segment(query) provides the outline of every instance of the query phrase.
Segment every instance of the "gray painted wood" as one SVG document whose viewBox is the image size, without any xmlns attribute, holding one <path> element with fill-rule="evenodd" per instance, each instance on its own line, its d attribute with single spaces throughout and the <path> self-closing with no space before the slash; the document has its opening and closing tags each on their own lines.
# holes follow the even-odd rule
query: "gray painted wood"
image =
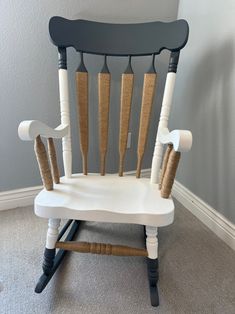
<svg viewBox="0 0 235 314">
<path fill-rule="evenodd" d="M 172 51 L 178 51 L 186 45 L 189 32 L 189 27 L 187 22 L 183 19 L 171 22 L 165 22 L 157 21 L 145 23 L 131 23 L 125 24 L 96 22 L 92 21 L 79 19 L 75 20 L 71 20 L 58 16 L 53 16 L 49 22 L 49 31 L 52 42 L 58 47 L 74 47 L 76 50 L 92 54 L 97 54 L 115 56 L 138 56 L 143 55 L 158 54 L 164 49 Z"/>
</svg>

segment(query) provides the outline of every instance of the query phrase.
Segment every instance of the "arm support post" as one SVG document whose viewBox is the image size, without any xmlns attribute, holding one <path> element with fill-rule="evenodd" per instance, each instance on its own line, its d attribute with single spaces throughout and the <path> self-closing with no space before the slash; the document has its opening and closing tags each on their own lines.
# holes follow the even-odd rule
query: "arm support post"
<svg viewBox="0 0 235 314">
<path fill-rule="evenodd" d="M 40 135 L 38 135 L 35 140 L 35 152 L 37 159 L 40 171 L 41 176 L 43 183 L 43 184 L 47 191 L 53 190 L 53 184 L 51 172 L 48 161 L 46 150 L 44 145 L 41 139 Z"/>
<path fill-rule="evenodd" d="M 58 166 L 57 162 L 56 153 L 56 152 L 54 144 L 53 138 L 48 138 L 47 142 L 48 144 L 48 149 L 49 157 L 52 173 L 54 183 L 58 184 L 60 182 L 60 178 Z"/>
<path fill-rule="evenodd" d="M 186 130 L 175 130 L 171 132 L 166 128 L 159 130 L 159 140 L 161 144 L 168 144 L 163 161 L 160 180 L 159 184 L 159 188 L 161 191 L 161 196 L 164 198 L 168 198 L 171 192 L 175 177 L 180 158 L 181 152 L 185 152 L 190 150 L 192 145 L 192 135 L 190 131 Z"/>
<path fill-rule="evenodd" d="M 170 153 L 164 175 L 162 180 L 161 189 L 161 197 L 166 198 L 168 198 L 171 192 L 175 177 L 176 173 L 180 158 L 181 153 L 179 152 L 174 151 L 174 149 L 172 149 Z"/>
</svg>

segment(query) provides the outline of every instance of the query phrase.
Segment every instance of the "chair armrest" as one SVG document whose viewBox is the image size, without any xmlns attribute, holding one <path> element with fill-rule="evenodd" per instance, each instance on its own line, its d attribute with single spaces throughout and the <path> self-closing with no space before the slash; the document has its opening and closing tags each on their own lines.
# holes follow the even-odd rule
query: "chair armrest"
<svg viewBox="0 0 235 314">
<path fill-rule="evenodd" d="M 162 164 L 161 174 L 159 182 L 159 188 L 161 191 L 161 196 L 164 198 L 168 198 L 171 192 L 175 177 L 180 158 L 182 152 L 186 152 L 190 150 L 192 145 L 192 133 L 187 130 L 176 130 L 169 132 L 168 128 L 163 128 L 159 130 L 158 135 L 160 143 L 165 144 L 171 144 L 173 145 L 168 145 L 167 149 L 166 149 Z"/>
<path fill-rule="evenodd" d="M 67 135 L 69 130 L 69 126 L 67 125 L 60 125 L 56 128 L 55 129 L 51 128 L 45 124 L 37 120 L 25 120 L 27 121 L 22 121 L 19 125 L 18 130 L 18 134 L 21 140 L 28 141 L 33 140 L 39 135 L 46 138 L 62 138 Z"/>
<path fill-rule="evenodd" d="M 159 132 L 159 139 L 162 144 L 173 144 L 174 150 L 178 152 L 186 152 L 190 150 L 192 145 L 192 140 L 193 140 L 191 131 L 185 130 L 174 130 L 170 132 L 169 131 L 167 128 L 161 128 Z"/>
<path fill-rule="evenodd" d="M 27 141 L 34 140 L 34 149 L 38 163 L 40 172 L 44 187 L 49 191 L 53 189 L 53 180 L 57 185 L 60 181 L 60 178 L 58 166 L 57 162 L 55 146 L 54 145 L 53 138 L 62 138 L 68 134 L 69 130 L 69 125 L 61 125 L 54 129 L 39 121 L 35 120 L 28 120 L 21 122 L 18 128 L 18 134 L 21 139 Z M 49 161 L 45 147 L 41 137 L 47 138 Z"/>
</svg>

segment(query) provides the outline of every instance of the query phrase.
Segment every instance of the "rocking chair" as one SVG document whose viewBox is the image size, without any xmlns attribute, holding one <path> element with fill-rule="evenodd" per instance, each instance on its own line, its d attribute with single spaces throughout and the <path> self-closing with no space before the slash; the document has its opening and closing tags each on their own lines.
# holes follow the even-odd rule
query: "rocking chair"
<svg viewBox="0 0 235 314">
<path fill-rule="evenodd" d="M 155 22 L 136 24 L 112 24 L 81 20 L 69 20 L 59 17 L 52 17 L 49 23 L 49 29 L 51 40 L 58 49 L 59 85 L 60 97 L 61 124 L 55 130 L 37 120 L 23 121 L 19 126 L 19 135 L 22 140 L 34 140 L 36 155 L 44 188 L 34 200 L 35 215 L 49 219 L 43 264 L 43 273 L 36 286 L 35 292 L 40 293 L 46 286 L 61 263 L 67 251 L 123 256 L 146 256 L 150 289 L 151 304 L 156 307 L 159 303 L 157 284 L 158 280 L 158 251 L 157 228 L 171 224 L 174 218 L 174 204 L 170 195 L 180 157 L 181 152 L 190 150 L 192 142 L 191 131 L 177 130 L 169 132 L 168 123 L 180 51 L 187 44 L 188 34 L 188 24 L 184 19 L 169 23 Z M 72 241 L 79 228 L 80 220 L 85 221 L 136 224 L 145 226 L 146 238 L 146 248 L 134 248 L 121 245 Z M 127 67 L 121 78 L 119 145 L 119 174 L 106 174 L 106 156 L 108 145 L 109 115 L 111 76 L 106 59 L 111 56 L 127 57 Z M 144 75 L 137 150 L 137 166 L 136 176 L 123 176 L 133 92 L 134 76 L 131 63 L 131 57 L 153 55 L 150 68 Z M 88 173 L 88 118 L 89 114 L 88 101 L 88 73 L 83 58 L 83 53 L 104 55 L 104 64 L 98 76 L 98 109 L 100 173 Z M 164 48 L 171 52 L 153 157 L 151 171 L 151 179 L 141 177 L 141 168 L 146 144 L 157 75 L 155 67 L 155 58 Z M 74 47 L 80 54 L 80 64 L 76 72 L 77 97 L 78 101 L 77 105 L 80 139 L 80 144 L 83 166 L 83 174 L 72 174 L 72 159 L 66 47 Z M 60 178 L 53 138 L 62 138 L 64 176 Z M 59 228 L 61 219 L 69 219 L 60 232 Z M 41 138 L 47 138 L 48 154 Z M 70 229 L 64 241 L 60 241 L 69 227 Z M 163 158 L 163 144 L 168 144 Z"/>
</svg>

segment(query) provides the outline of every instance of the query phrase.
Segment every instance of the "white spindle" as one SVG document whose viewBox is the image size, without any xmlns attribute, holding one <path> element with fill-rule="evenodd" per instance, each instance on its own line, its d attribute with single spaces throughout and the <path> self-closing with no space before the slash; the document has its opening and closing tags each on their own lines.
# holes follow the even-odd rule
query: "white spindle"
<svg viewBox="0 0 235 314">
<path fill-rule="evenodd" d="M 67 177 L 71 177 L 72 171 L 72 154 L 71 141 L 70 120 L 69 100 L 68 83 L 68 77 L 67 70 L 65 69 L 59 69 L 59 84 L 60 100 L 61 122 L 62 125 L 68 125 L 69 129 L 68 133 L 62 140 L 63 160 L 65 176 Z"/>
<path fill-rule="evenodd" d="M 55 244 L 57 240 L 59 232 L 59 228 L 61 219 L 56 219 L 52 218 L 54 219 L 49 219 L 48 223 L 48 227 L 46 243 L 46 248 L 49 249 L 53 249 L 55 248 Z"/>
<path fill-rule="evenodd" d="M 168 121 L 171 107 L 174 88 L 175 83 L 176 73 L 172 72 L 168 72 L 166 80 L 165 87 L 163 98 L 161 111 L 159 120 L 158 131 L 162 128 L 167 128 L 168 126 Z M 157 133 L 153 156 L 151 170 L 151 183 L 158 183 L 159 181 L 159 174 L 162 158 L 163 149 L 163 145 L 160 143 L 158 134 Z"/>
<path fill-rule="evenodd" d="M 158 241 L 157 234 L 158 232 L 157 227 L 150 226 L 146 226 L 146 237 L 147 235 L 146 242 L 146 246 L 148 253 L 148 258 L 153 259 L 159 258 L 158 257 Z"/>
</svg>

